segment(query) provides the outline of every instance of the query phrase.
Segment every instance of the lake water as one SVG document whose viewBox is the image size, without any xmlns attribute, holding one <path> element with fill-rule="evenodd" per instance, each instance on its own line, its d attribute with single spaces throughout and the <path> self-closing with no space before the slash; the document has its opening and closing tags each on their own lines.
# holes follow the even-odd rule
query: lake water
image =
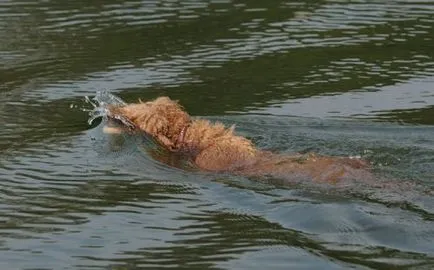
<svg viewBox="0 0 434 270">
<path fill-rule="evenodd" d="M 380 0 L 346 1 L 229 1 L 225 0 L 157 1 L 106 1 L 2 0 L 0 7 L 0 269 L 347 269 L 434 269 L 434 1 Z M 371 162 L 379 179 L 389 179 L 376 185 L 350 185 L 344 188 L 317 184 L 291 185 L 272 179 L 250 179 L 228 175 L 213 175 L 177 169 L 152 159 L 138 137 L 109 137 L 102 133 L 102 124 L 87 125 L 89 105 L 84 96 L 92 97 L 100 90 L 110 92 L 129 102 L 166 95 L 179 100 L 191 115 L 236 125 L 239 134 L 249 137 L 261 148 L 286 153 L 314 151 L 324 155 L 360 156 Z"/>
</svg>

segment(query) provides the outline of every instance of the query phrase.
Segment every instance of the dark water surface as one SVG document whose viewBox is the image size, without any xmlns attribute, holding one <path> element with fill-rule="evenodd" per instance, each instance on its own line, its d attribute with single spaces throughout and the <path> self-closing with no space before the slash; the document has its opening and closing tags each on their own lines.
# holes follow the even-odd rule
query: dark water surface
<svg viewBox="0 0 434 270">
<path fill-rule="evenodd" d="M 138 269 L 142 268 L 231 269 L 434 269 L 434 1 L 370 1 L 201 1 L 106 1 L 2 0 L 0 7 L 0 269 Z M 93 96 L 99 90 L 109 91 L 129 102 L 166 95 L 179 100 L 191 114 L 236 125 L 239 133 L 252 139 L 260 147 L 288 153 L 313 151 L 328 155 L 361 156 L 372 162 L 377 173 L 391 180 L 384 187 L 350 186 L 342 190 L 332 186 L 289 186 L 274 181 L 178 170 L 153 160 L 133 137 L 110 138 L 101 132 L 101 125 L 88 126 L 84 95 Z"/>
</svg>

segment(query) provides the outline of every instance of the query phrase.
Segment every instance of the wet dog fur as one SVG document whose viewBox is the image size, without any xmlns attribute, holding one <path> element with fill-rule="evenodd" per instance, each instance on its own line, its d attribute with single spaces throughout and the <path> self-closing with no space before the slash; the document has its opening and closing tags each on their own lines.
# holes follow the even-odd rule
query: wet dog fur
<svg viewBox="0 0 434 270">
<path fill-rule="evenodd" d="M 221 123 L 215 123 L 202 119 L 192 119 L 188 113 L 175 101 L 167 97 L 160 97 L 151 101 L 128 104 L 123 106 L 108 106 L 108 119 L 118 119 L 125 126 L 124 130 L 107 126 L 103 129 L 107 133 L 119 133 L 128 130 L 132 132 L 145 132 L 150 135 L 161 145 L 171 151 L 184 154 L 190 158 L 199 169 L 211 172 L 226 172 L 248 176 L 267 176 L 296 179 L 307 178 L 315 181 L 336 182 L 345 179 L 352 179 L 365 178 L 370 176 L 368 163 L 362 160 L 342 157 L 319 156 L 315 154 L 297 155 L 292 156 L 273 153 L 256 148 L 251 141 L 244 137 L 235 134 L 233 126 L 228 128 Z"/>
</svg>

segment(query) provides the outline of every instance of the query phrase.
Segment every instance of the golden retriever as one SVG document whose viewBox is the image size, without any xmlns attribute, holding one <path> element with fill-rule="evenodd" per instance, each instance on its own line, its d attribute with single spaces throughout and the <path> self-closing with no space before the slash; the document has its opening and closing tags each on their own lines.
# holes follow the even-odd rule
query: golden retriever
<svg viewBox="0 0 434 270">
<path fill-rule="evenodd" d="M 307 178 L 317 181 L 335 182 L 349 178 L 355 179 L 369 177 L 368 164 L 363 160 L 344 157 L 332 157 L 309 154 L 304 155 L 298 154 L 292 156 L 280 154 L 276 154 L 256 148 L 250 140 L 234 133 L 234 127 L 227 128 L 221 123 L 212 123 L 208 120 L 198 119 L 192 119 L 177 102 L 167 97 L 159 97 L 152 101 L 121 105 L 114 105 L 108 106 L 108 119 L 118 119 L 125 127 L 132 131 L 145 132 L 150 135 L 161 145 L 171 151 L 187 155 L 199 169 L 212 172 L 226 172 L 250 176 L 269 176 L 289 178 L 294 179 Z M 117 133 L 123 130 L 107 126 L 103 129 L 107 133 Z"/>
</svg>

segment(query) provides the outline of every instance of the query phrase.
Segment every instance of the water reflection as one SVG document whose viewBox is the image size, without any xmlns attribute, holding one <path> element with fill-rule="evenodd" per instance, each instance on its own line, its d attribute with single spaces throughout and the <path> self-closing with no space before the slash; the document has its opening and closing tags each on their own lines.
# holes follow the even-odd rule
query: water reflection
<svg viewBox="0 0 434 270">
<path fill-rule="evenodd" d="M 428 109 L 427 104 L 434 104 L 434 96 L 430 90 L 434 77 L 409 80 L 405 83 L 398 83 L 394 85 L 385 86 L 380 89 L 370 88 L 342 93 L 333 93 L 329 95 L 325 95 L 293 99 L 293 102 L 279 103 L 275 104 L 271 103 L 269 107 L 251 110 L 250 113 L 256 113 L 278 115 L 287 115 L 289 111 L 293 115 L 314 117 L 318 115 L 327 115 L 339 117 L 346 117 L 350 116 L 355 117 L 371 118 L 375 120 L 383 120 L 392 121 L 393 112 L 397 112 L 408 109 L 415 110 Z M 407 120 L 403 117 L 396 117 L 399 121 L 413 123 L 422 123 L 419 121 L 411 121 Z M 430 122 L 427 118 L 426 124 Z"/>
<path fill-rule="evenodd" d="M 91 5 L 83 10 L 73 6 L 58 6 L 49 2 L 49 6 L 41 9 L 39 28 L 55 47 L 56 55 L 40 57 L 53 62 L 42 61 L 43 68 L 33 59 L 31 70 L 22 76 L 28 78 L 30 73 L 39 79 L 57 71 L 64 70 L 71 75 L 63 74 L 60 82 L 56 78 L 48 79 L 53 82 L 39 90 L 26 93 L 25 97 L 33 99 L 57 99 L 73 95 L 90 95 L 101 89 L 113 91 L 157 85 L 180 88 L 173 95 L 182 97 L 193 91 L 212 107 L 215 98 L 225 98 L 222 103 L 227 104 L 224 108 L 213 106 L 209 113 L 220 113 L 224 111 L 236 111 L 243 107 L 260 106 L 273 102 L 325 93 L 338 93 L 353 90 L 374 89 L 380 92 L 384 86 L 431 74 L 431 11 L 430 5 L 409 3 L 393 4 L 383 4 L 319 2 L 313 5 L 274 3 L 257 9 L 258 3 L 240 4 L 229 3 L 209 4 L 194 2 L 189 4 L 127 2 L 121 4 Z M 136 21 L 147 21 L 150 14 L 164 20 L 137 27 L 130 27 L 130 23 Z M 188 10 L 201 18 L 182 18 L 181 14 Z M 63 29 L 60 33 L 48 34 L 55 28 Z M 410 51 L 405 48 L 418 46 L 417 51 Z M 213 32 L 213 36 L 201 34 L 191 34 Z M 17 78 L 16 82 L 22 84 L 24 80 Z M 59 20 L 68 24 L 56 25 Z M 45 70 L 44 75 L 34 69 Z M 23 36 L 24 42 L 32 38 Z M 61 44 L 56 41 L 58 37 L 63 40 Z M 83 74 L 74 74 L 77 69 Z M 198 103 L 194 98 L 189 103 Z M 124 40 L 135 40 L 125 44 Z M 222 97 L 222 89 L 227 89 Z M 156 95 L 152 89 L 150 95 Z"/>
</svg>

